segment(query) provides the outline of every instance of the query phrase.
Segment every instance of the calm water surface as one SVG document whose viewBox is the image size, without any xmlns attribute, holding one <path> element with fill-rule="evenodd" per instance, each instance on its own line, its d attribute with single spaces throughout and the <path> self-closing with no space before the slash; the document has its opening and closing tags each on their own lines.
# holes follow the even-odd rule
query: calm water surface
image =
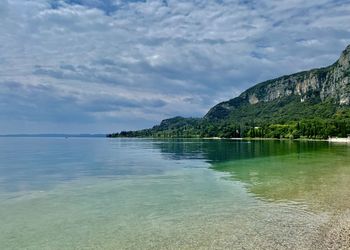
<svg viewBox="0 0 350 250">
<path fill-rule="evenodd" d="M 323 142 L 189 140 L 120 139 L 89 138 L 0 138 L 0 249 L 328 249 L 350 249 L 350 146 Z"/>
</svg>

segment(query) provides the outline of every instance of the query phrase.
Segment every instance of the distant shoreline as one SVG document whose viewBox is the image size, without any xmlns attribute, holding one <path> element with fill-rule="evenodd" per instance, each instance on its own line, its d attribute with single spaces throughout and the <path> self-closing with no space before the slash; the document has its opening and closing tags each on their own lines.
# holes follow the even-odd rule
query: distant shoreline
<svg viewBox="0 0 350 250">
<path fill-rule="evenodd" d="M 327 139 L 322 139 L 300 138 L 295 139 L 287 138 L 256 138 L 258 137 L 252 138 L 248 137 L 238 138 L 232 138 L 210 137 L 202 137 L 204 138 L 196 137 L 108 137 L 107 134 L 9 134 L 7 135 L 0 135 L 0 138 L 36 138 L 93 138 L 132 138 L 155 139 L 188 139 L 211 140 L 221 140 L 254 141 L 270 140 L 291 141 L 320 141 L 336 143 L 350 143 L 350 137 L 346 138 L 338 137 L 331 137 Z"/>
<path fill-rule="evenodd" d="M 125 137 L 121 136 L 115 137 L 108 137 L 107 135 L 107 138 L 125 138 L 138 139 L 136 138 L 145 139 L 178 139 L 209 140 L 231 140 L 236 141 L 234 140 L 241 141 L 263 141 L 267 140 L 292 141 L 320 141 L 324 142 L 345 143 L 350 143 L 350 138 L 336 137 L 331 137 L 327 139 L 307 138 L 298 138 L 294 139 L 290 138 L 259 138 L 257 137 L 253 138 L 249 137 L 237 138 L 232 138 L 212 137 L 150 137 Z"/>
<path fill-rule="evenodd" d="M 48 138 L 50 137 L 53 138 L 53 137 L 60 138 L 102 138 L 107 136 L 104 134 L 6 134 L 4 135 L 0 135 L 0 138 L 6 138 L 15 137 L 20 138 L 20 137 L 24 138 L 31 137 Z"/>
</svg>

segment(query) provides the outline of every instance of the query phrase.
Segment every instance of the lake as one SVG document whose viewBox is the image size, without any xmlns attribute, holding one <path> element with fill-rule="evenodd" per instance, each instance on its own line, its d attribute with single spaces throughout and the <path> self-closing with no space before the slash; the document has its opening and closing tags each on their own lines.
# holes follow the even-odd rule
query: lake
<svg viewBox="0 0 350 250">
<path fill-rule="evenodd" d="M 0 138 L 0 249 L 327 249 L 350 248 L 350 146 L 343 144 L 331 144 L 327 142 L 263 140 L 259 141 L 178 139 L 174 140 L 84 138 Z"/>
</svg>

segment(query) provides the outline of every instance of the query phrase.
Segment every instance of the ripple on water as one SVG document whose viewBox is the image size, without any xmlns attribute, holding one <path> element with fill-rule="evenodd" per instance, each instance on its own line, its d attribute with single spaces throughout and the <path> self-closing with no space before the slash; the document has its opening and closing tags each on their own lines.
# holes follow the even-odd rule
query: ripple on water
<svg viewBox="0 0 350 250">
<path fill-rule="evenodd" d="M 259 142 L 243 143 L 239 142 L 201 141 L 181 142 L 142 140 L 48 140 L 42 141 L 12 142 L 13 150 L 24 151 L 17 158 L 11 154 L 11 144 L 0 145 L 0 216 L 0 247 L 6 249 L 244 249 L 335 249 L 349 246 L 349 154 L 348 148 L 311 143 L 312 146 L 281 142 Z M 208 162 L 212 163 L 214 169 L 208 169 Z"/>
</svg>

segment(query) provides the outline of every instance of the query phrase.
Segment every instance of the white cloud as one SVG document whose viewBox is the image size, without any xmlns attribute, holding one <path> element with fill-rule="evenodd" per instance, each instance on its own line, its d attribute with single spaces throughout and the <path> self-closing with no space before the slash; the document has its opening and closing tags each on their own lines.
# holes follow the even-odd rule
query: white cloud
<svg viewBox="0 0 350 250">
<path fill-rule="evenodd" d="M 0 82 L 18 82 L 45 97 L 28 99 L 23 88 L 16 89 L 16 97 L 10 104 L 21 104 L 21 109 L 33 112 L 30 106 L 36 102 L 39 106 L 35 116 L 42 116 L 40 125 L 29 116 L 22 118 L 38 127 L 44 127 L 45 131 L 58 129 L 48 118 L 61 117 L 64 123 L 84 121 L 83 117 L 89 117 L 89 124 L 81 122 L 81 130 L 98 129 L 115 130 L 142 127 L 156 123 L 161 119 L 174 115 L 199 116 L 217 102 L 230 98 L 257 82 L 300 70 L 331 64 L 350 40 L 350 4 L 345 1 L 315 0 L 305 2 L 300 0 L 224 1 L 183 1 L 179 0 L 119 1 L 86 0 L 82 1 L 34 0 L 11 0 L 0 2 L 0 14 L 3 19 L 0 26 Z M 11 126 L 4 124 L 0 132 L 21 132 L 21 122 L 11 121 Z M 49 86 L 53 92 L 37 92 L 35 86 Z M 63 116 L 58 108 L 62 103 L 64 111 L 72 115 Z M 0 111 L 15 110 L 4 103 Z M 9 127 L 15 131 L 7 131 Z M 20 118 L 13 116 L 12 120 Z M 25 128 L 30 132 L 30 126 Z M 44 105 L 41 101 L 49 102 Z"/>
</svg>

